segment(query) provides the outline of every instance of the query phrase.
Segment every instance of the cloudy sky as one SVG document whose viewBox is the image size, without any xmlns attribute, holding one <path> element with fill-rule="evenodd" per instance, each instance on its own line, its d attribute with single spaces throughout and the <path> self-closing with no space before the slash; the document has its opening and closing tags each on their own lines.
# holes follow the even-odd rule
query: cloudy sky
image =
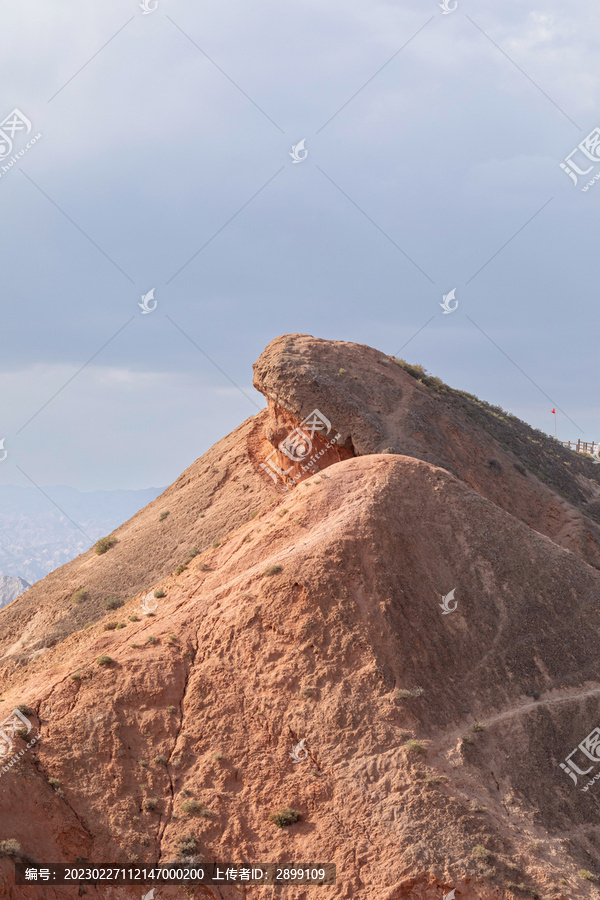
<svg viewBox="0 0 600 900">
<path fill-rule="evenodd" d="M 559 438 L 599 440 L 597 227 L 600 183 L 582 190 L 600 169 L 600 148 L 593 132 L 600 124 L 600 7 L 592 2 L 448 0 L 446 14 L 437 0 L 344 0 L 147 0 L 147 14 L 135 0 L 5 0 L 0 11 L 3 51 L 0 63 L 0 119 L 6 119 L 0 171 L 2 294 L 0 305 L 0 436 L 9 455 L 0 464 L 0 484 L 69 485 L 83 490 L 167 485 L 209 446 L 265 404 L 251 386 L 251 366 L 270 339 L 290 331 L 364 343 L 420 364 L 449 383 L 502 407 L 552 434 L 556 406 Z M 145 316 L 137 304 L 152 288 L 158 306 Z M 454 288 L 459 306 L 444 316 L 439 303 Z M 559 166 L 582 143 L 572 159 L 577 185 Z M 303 160 L 294 164 L 289 151 L 304 139 Z M 32 124 L 14 131 L 15 108 Z"/>
</svg>

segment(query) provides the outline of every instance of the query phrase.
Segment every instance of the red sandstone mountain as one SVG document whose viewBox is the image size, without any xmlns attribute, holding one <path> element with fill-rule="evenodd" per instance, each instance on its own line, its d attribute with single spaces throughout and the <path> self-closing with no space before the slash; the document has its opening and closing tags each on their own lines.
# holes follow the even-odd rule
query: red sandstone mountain
<svg viewBox="0 0 600 900">
<path fill-rule="evenodd" d="M 510 416 L 366 346 L 291 335 L 272 341 L 255 365 L 255 384 L 268 399 L 268 409 L 248 420 L 191 466 L 164 494 L 114 532 L 117 543 L 100 556 L 92 549 L 34 586 L 0 613 L 0 682 L 6 715 L 20 703 L 41 737 L 0 779 L 0 897 L 79 897 L 78 888 L 15 887 L 11 861 L 23 853 L 41 862 L 161 863 L 188 859 L 231 862 L 335 862 L 336 887 L 194 887 L 191 897 L 271 897 L 438 898 L 455 887 L 457 898 L 595 897 L 600 867 L 597 785 L 582 790 L 600 767 L 578 749 L 572 762 L 591 773 L 574 780 L 559 766 L 600 723 L 597 647 L 600 634 L 600 479 L 593 464 Z M 274 448 L 316 408 L 332 426 L 313 433 L 313 467 L 303 474 L 300 462 L 276 485 L 261 466 L 268 458 L 287 471 L 293 463 Z M 140 898 L 140 887 L 81 888 L 90 897 Z M 301 821 L 279 829 L 268 818 L 283 807 L 298 810 Z M 303 738 L 309 757 L 294 764 L 289 751 Z M 184 896 L 184 888 L 159 887 L 156 900 Z M 453 590 L 452 612 L 445 615 L 439 603 Z M 190 800 L 212 816 L 190 811 Z"/>
</svg>

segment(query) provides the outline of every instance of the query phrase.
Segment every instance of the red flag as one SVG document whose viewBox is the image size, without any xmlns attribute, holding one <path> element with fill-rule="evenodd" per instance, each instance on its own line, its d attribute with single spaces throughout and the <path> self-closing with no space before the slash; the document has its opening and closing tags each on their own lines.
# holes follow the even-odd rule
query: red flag
<svg viewBox="0 0 600 900">
<path fill-rule="evenodd" d="M 551 412 L 554 414 L 555 414 L 555 409 L 553 408 Z"/>
</svg>

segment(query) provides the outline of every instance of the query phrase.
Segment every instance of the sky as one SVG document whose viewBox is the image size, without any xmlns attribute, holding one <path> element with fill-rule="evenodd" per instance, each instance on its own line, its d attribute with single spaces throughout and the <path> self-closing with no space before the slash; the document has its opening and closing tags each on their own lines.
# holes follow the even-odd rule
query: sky
<svg viewBox="0 0 600 900">
<path fill-rule="evenodd" d="M 548 433 L 565 440 L 599 441 L 597 237 L 600 179 L 600 8 L 596 3 L 519 0 L 406 0 L 402 3 L 318 0 L 139 0 L 5 0 L 0 10 L 3 49 L 0 68 L 0 220 L 2 272 L 0 327 L 0 484 L 68 485 L 82 490 L 135 489 L 169 484 L 210 446 L 266 404 L 252 386 L 252 364 L 273 337 L 293 332 L 362 343 L 421 365 L 450 384 L 503 408 Z M 445 315 L 440 303 L 451 291 L 458 306 Z"/>
</svg>

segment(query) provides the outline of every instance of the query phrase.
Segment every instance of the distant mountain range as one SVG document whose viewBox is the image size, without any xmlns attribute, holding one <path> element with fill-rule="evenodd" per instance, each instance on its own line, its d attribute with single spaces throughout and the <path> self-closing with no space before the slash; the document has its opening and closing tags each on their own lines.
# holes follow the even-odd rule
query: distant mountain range
<svg viewBox="0 0 600 900">
<path fill-rule="evenodd" d="M 27 588 L 31 586 L 27 581 L 19 577 L 4 576 L 0 576 L 0 610 L 17 597 L 24 593 Z"/>
<path fill-rule="evenodd" d="M 163 488 L 82 492 L 70 487 L 44 487 L 43 492 L 34 487 L 0 486 L 0 575 L 18 577 L 32 584 L 85 551 L 100 537 L 109 533 L 158 496 Z M 0 595 L 0 609 L 3 604 Z"/>
</svg>

